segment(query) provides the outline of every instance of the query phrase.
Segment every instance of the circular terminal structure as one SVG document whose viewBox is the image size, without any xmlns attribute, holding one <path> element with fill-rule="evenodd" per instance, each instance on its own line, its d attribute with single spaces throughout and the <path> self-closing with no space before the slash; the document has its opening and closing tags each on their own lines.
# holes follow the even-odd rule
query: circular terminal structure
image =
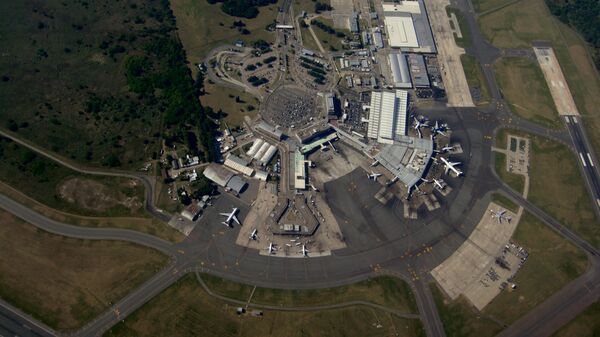
<svg viewBox="0 0 600 337">
<path fill-rule="evenodd" d="M 268 96 L 263 107 L 262 116 L 268 121 L 275 125 L 286 128 L 304 125 L 309 122 L 311 117 L 316 117 L 317 113 L 315 105 L 315 95 L 297 86 L 289 85 L 284 85 L 274 90 L 272 94 Z"/>
</svg>

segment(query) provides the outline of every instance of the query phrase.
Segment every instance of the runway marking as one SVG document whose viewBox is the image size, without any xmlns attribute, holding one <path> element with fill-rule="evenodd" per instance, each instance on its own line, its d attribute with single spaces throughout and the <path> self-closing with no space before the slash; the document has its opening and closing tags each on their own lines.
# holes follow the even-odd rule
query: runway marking
<svg viewBox="0 0 600 337">
<path fill-rule="evenodd" d="M 579 153 L 580 157 L 580 158 L 582 162 L 584 167 L 587 167 L 587 165 L 584 158 L 583 154 L 581 152 Z"/>
<path fill-rule="evenodd" d="M 594 164 L 591 157 L 590 153 L 588 151 L 587 156 L 591 166 L 594 167 Z"/>
</svg>

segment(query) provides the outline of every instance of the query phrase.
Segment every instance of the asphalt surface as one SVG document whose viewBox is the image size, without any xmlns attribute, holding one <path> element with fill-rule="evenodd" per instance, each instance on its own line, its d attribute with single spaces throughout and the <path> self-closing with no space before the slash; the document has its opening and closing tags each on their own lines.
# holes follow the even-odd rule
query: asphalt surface
<svg viewBox="0 0 600 337">
<path fill-rule="evenodd" d="M 29 316 L 5 302 L 0 300 L 0 336 L 5 337 L 19 336 L 24 337 L 47 337 L 54 336 L 55 332 L 43 324 L 38 322 Z"/>
</svg>

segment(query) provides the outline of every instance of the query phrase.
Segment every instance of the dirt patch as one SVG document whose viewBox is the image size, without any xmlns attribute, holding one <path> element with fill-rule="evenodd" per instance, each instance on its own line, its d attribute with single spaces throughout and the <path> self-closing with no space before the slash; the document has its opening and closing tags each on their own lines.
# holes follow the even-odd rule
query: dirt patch
<svg viewBox="0 0 600 337">
<path fill-rule="evenodd" d="M 70 178 L 63 182 L 58 188 L 58 195 L 65 201 L 87 210 L 99 212 L 105 212 L 113 208 L 120 206 L 130 209 L 132 213 L 137 211 L 144 205 L 138 196 L 129 196 L 122 191 L 134 188 L 138 185 L 134 180 L 128 180 L 124 183 L 120 184 L 117 188 L 111 188 L 99 182 L 90 179 L 74 178 Z"/>
</svg>

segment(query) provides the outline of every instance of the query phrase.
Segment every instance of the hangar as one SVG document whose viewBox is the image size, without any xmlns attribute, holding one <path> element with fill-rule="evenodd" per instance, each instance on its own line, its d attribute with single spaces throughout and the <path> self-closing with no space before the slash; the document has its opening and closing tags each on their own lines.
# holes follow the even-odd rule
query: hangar
<svg viewBox="0 0 600 337">
<path fill-rule="evenodd" d="M 405 55 L 398 51 L 392 51 L 388 56 L 388 60 L 390 67 L 392 71 L 392 75 L 394 87 L 399 88 L 412 88 L 412 83 L 406 57 Z"/>
<path fill-rule="evenodd" d="M 371 93 L 371 99 L 370 106 L 365 107 L 369 109 L 369 117 L 367 135 L 370 138 L 376 139 L 380 143 L 386 143 L 391 144 L 397 137 L 406 135 L 407 129 L 407 113 L 408 93 L 404 90 L 397 90 L 393 91 L 376 91 Z"/>
<path fill-rule="evenodd" d="M 393 48 L 399 48 L 404 51 L 424 53 L 436 53 L 436 48 L 423 0 L 401 1 L 397 3 L 383 3 L 384 21 L 388 38 L 388 44 Z"/>
</svg>

